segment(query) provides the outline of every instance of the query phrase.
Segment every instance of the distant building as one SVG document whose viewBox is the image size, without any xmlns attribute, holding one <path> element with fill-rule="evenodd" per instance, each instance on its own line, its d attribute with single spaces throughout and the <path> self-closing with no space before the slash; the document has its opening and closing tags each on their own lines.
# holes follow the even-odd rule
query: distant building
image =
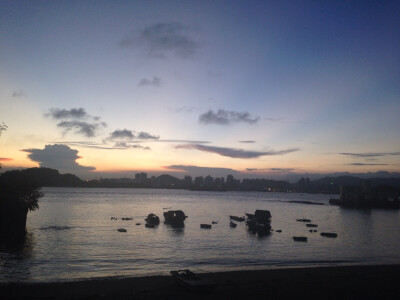
<svg viewBox="0 0 400 300">
<path fill-rule="evenodd" d="M 135 183 L 139 184 L 143 184 L 147 182 L 147 173 L 142 172 L 140 173 L 136 173 L 135 176 Z"/>
<path fill-rule="evenodd" d="M 196 176 L 194 181 L 195 185 L 199 186 L 203 186 L 204 182 L 204 178 L 201 176 L 197 177 Z"/>
</svg>

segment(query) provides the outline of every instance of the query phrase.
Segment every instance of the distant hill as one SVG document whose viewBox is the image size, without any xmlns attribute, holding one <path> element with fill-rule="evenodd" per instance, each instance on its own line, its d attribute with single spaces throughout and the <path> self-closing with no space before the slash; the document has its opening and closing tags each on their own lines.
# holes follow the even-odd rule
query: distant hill
<svg viewBox="0 0 400 300">
<path fill-rule="evenodd" d="M 8 171 L 0 175 L 0 182 L 7 182 L 7 178 L 10 177 L 11 178 L 15 173 L 19 173 L 21 177 L 23 177 L 25 181 L 32 183 L 36 186 L 47 187 L 78 187 L 83 186 L 83 181 L 75 175 L 71 174 L 61 174 L 56 170 L 48 168 L 28 168 L 30 169 Z"/>
</svg>

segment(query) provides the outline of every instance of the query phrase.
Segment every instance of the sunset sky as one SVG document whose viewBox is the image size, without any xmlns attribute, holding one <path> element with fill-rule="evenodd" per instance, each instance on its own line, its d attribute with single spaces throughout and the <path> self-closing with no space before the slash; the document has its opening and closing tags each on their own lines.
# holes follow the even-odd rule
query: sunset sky
<svg viewBox="0 0 400 300">
<path fill-rule="evenodd" d="M 0 124 L 4 124 L 0 139 L 0 161 L 3 171 L 13 168 L 42 166 L 58 169 L 61 173 L 70 172 L 84 178 L 97 178 L 101 176 L 132 176 L 132 172 L 167 173 L 180 177 L 186 174 L 222 176 L 232 173 L 237 177 L 282 178 L 291 174 L 324 174 L 338 172 L 362 173 L 382 171 L 400 172 L 400 1 L 4 1 L 0 0 Z"/>
</svg>

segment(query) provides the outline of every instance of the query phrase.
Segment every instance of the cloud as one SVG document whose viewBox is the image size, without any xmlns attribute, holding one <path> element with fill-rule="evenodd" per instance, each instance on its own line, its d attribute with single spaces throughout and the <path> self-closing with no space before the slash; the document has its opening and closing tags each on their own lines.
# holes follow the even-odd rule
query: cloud
<svg viewBox="0 0 400 300">
<path fill-rule="evenodd" d="M 76 134 L 80 134 L 86 137 L 92 137 L 96 136 L 98 131 L 102 128 L 108 125 L 104 122 L 100 121 L 100 117 L 91 116 L 82 108 L 73 108 L 69 110 L 56 108 L 51 108 L 49 112 L 44 115 L 47 117 L 51 117 L 52 119 L 60 121 L 56 126 L 63 129 L 63 135 L 71 131 Z"/>
<path fill-rule="evenodd" d="M 118 139 L 120 139 L 130 141 L 134 139 L 147 140 L 158 140 L 160 136 L 153 135 L 149 133 L 141 131 L 139 132 L 134 131 L 126 129 L 122 129 L 124 130 L 116 130 L 110 134 L 110 136 L 104 140 L 105 142 L 110 141 L 114 141 Z"/>
<path fill-rule="evenodd" d="M 135 149 L 152 150 L 149 147 L 136 144 L 129 144 L 125 142 L 116 142 L 114 145 L 113 149 Z"/>
<path fill-rule="evenodd" d="M 290 172 L 295 170 L 297 169 L 291 168 L 260 168 L 262 169 L 256 168 L 247 168 L 246 171 L 265 171 L 282 172 Z"/>
<path fill-rule="evenodd" d="M 89 117 L 89 116 L 83 108 L 75 108 L 68 110 L 65 109 L 51 108 L 49 113 L 44 114 L 57 120 L 64 119 L 85 119 Z"/>
<path fill-rule="evenodd" d="M 210 146 L 206 146 L 197 144 L 185 144 L 183 145 L 178 145 L 174 148 L 181 149 L 192 149 L 219 154 L 219 155 L 234 158 L 240 158 L 247 159 L 256 158 L 261 156 L 282 155 L 297 151 L 300 149 L 294 148 L 283 150 L 277 151 L 273 150 L 261 152 L 259 151 L 249 151 L 241 149 L 230 148 Z"/>
<path fill-rule="evenodd" d="M 145 27 L 137 32 L 133 32 L 125 39 L 121 40 L 120 44 L 121 46 L 130 48 L 135 47 L 139 47 L 143 48 L 147 55 L 154 58 L 165 58 L 172 55 L 181 58 L 187 58 L 195 55 L 199 48 L 199 44 L 191 37 L 189 28 L 177 22 L 171 22 L 169 23 L 158 23 Z"/>
<path fill-rule="evenodd" d="M 68 132 L 73 130 L 75 134 L 82 134 L 87 137 L 93 137 L 97 134 L 96 133 L 102 124 L 96 123 L 90 123 L 79 121 L 63 121 L 59 123 L 58 122 L 57 127 L 65 129 L 64 130 L 64 134 Z"/>
<path fill-rule="evenodd" d="M 0 161 L 11 161 L 14 159 L 10 158 L 4 158 L 0 157 Z"/>
<path fill-rule="evenodd" d="M 138 132 L 137 137 L 139 139 L 152 139 L 156 140 L 159 139 L 159 136 L 157 136 L 150 134 L 146 132 Z"/>
<path fill-rule="evenodd" d="M 396 156 L 400 155 L 400 152 L 379 152 L 361 153 L 348 153 L 344 152 L 346 153 L 338 153 L 342 155 L 350 156 L 358 158 L 364 158 L 377 157 L 392 156 Z"/>
<path fill-rule="evenodd" d="M 22 89 L 18 89 L 20 90 L 17 90 L 12 93 L 12 97 L 17 98 L 21 98 L 26 96 L 26 94 L 24 90 Z"/>
<path fill-rule="evenodd" d="M 83 166 L 78 164 L 76 160 L 82 158 L 78 154 L 78 150 L 72 149 L 66 145 L 58 144 L 54 144 L 52 145 L 46 145 L 44 149 L 37 149 L 33 148 L 20 150 L 29 153 L 27 157 L 31 160 L 39 163 L 40 167 L 46 167 L 56 169 L 60 171 L 60 172 L 75 173 L 90 171 L 95 170 L 95 167 L 89 166 Z"/>
<path fill-rule="evenodd" d="M 159 77 L 153 76 L 153 79 L 151 80 L 146 78 L 142 78 L 138 84 L 138 86 L 153 86 L 157 87 L 161 86 L 161 79 Z"/>
<path fill-rule="evenodd" d="M 249 140 L 245 140 L 243 141 L 239 141 L 239 143 L 256 143 L 256 141 Z"/>
<path fill-rule="evenodd" d="M 217 112 L 210 110 L 206 112 L 199 116 L 199 122 L 206 125 L 213 124 L 224 125 L 228 125 L 232 123 L 237 123 L 242 122 L 250 124 L 254 124 L 259 121 L 259 117 L 253 117 L 247 112 L 242 112 L 228 111 L 219 109 Z"/>
<path fill-rule="evenodd" d="M 387 164 L 382 164 L 376 163 L 378 164 L 372 163 L 350 163 L 347 165 L 360 166 L 380 166 L 389 165 Z"/>
<path fill-rule="evenodd" d="M 122 130 L 115 130 L 115 131 L 111 133 L 109 138 L 113 140 L 116 139 L 127 139 L 129 140 L 134 139 L 135 136 L 131 130 L 124 129 Z"/>
</svg>

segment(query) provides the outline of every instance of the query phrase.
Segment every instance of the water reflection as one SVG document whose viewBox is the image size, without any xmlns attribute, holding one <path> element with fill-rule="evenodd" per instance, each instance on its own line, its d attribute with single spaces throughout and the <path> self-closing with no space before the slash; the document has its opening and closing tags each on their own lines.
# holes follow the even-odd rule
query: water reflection
<svg viewBox="0 0 400 300">
<path fill-rule="evenodd" d="M 29 263 L 33 255 L 35 243 L 35 237 L 34 232 L 28 231 L 25 236 L 17 240 L 11 241 L 6 241 L 0 240 L 0 282 L 8 281 L 13 280 L 16 274 L 19 280 L 30 280 L 30 265 Z"/>
</svg>

